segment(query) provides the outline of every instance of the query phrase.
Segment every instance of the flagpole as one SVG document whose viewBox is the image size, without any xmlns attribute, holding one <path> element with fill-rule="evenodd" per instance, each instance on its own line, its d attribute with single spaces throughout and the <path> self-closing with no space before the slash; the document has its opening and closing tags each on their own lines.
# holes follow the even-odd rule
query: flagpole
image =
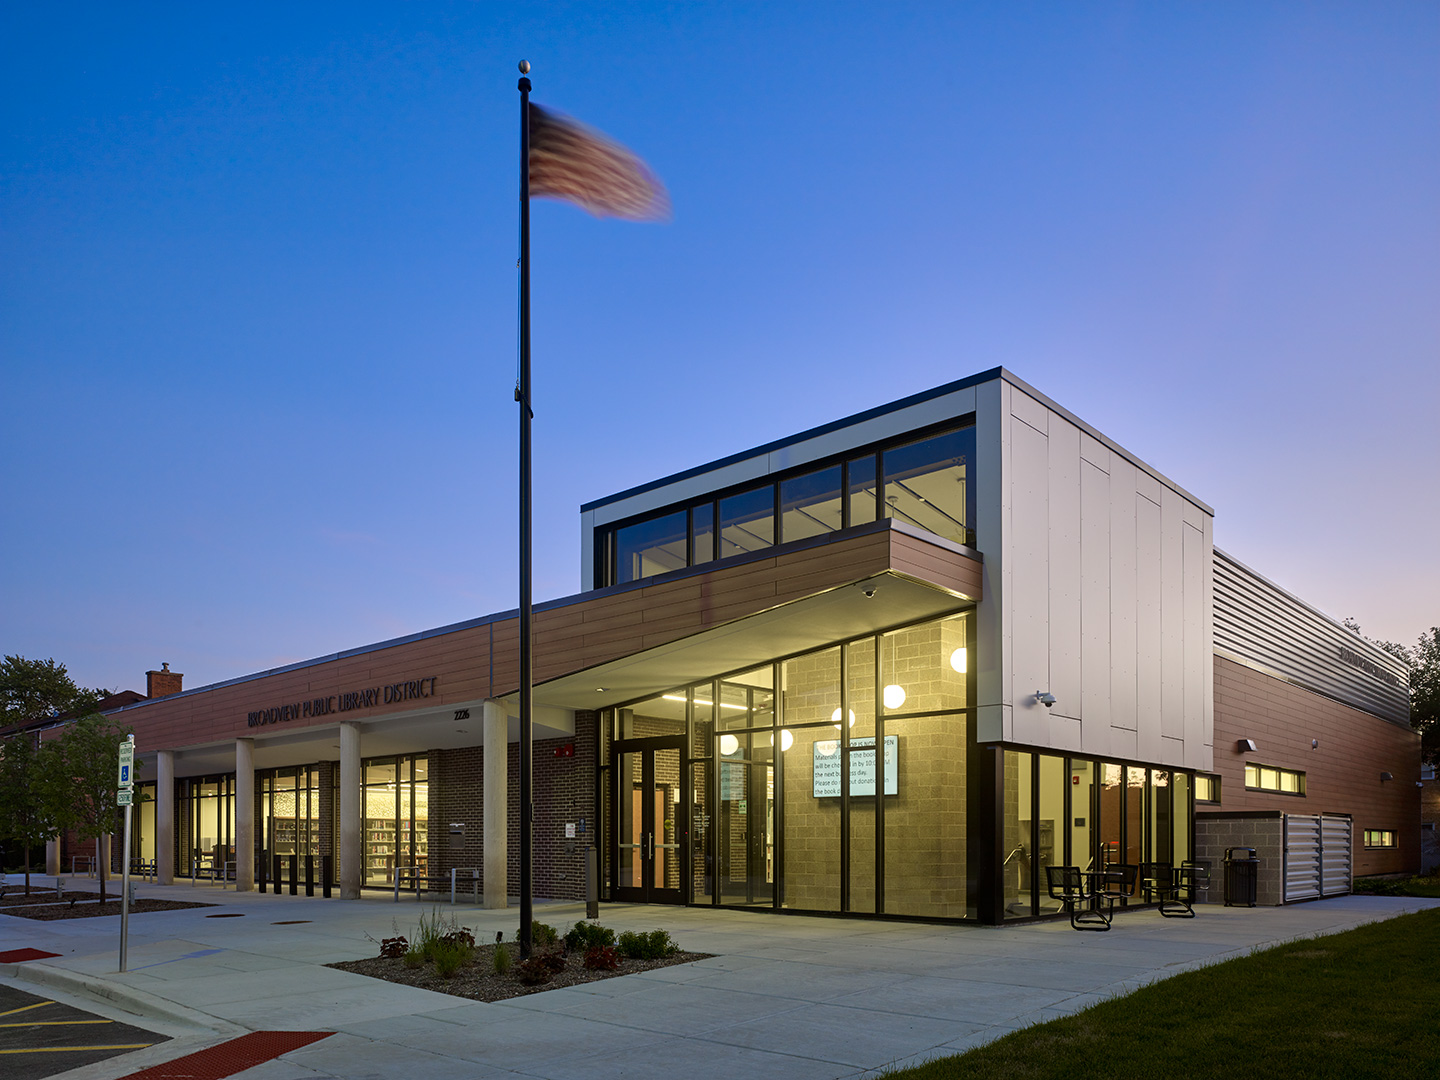
<svg viewBox="0 0 1440 1080">
<path fill-rule="evenodd" d="M 532 798 L 532 679 L 531 629 L 532 579 L 531 432 L 530 336 L 529 171 L 530 130 L 528 97 L 531 87 L 528 61 L 521 61 L 519 85 L 521 112 L 520 137 L 520 228 L 519 377 L 515 396 L 520 405 L 519 457 L 520 461 L 519 525 L 520 741 L 519 757 L 520 789 L 520 917 L 519 940 L 521 958 L 531 956 L 533 913 L 532 876 L 533 803 Z"/>
</svg>

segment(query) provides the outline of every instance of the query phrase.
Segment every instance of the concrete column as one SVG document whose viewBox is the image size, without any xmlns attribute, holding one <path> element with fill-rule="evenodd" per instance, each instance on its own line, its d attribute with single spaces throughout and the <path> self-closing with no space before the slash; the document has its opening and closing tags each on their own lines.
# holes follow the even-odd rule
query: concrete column
<svg viewBox="0 0 1440 1080">
<path fill-rule="evenodd" d="M 157 752 L 157 772 L 155 818 L 155 840 L 157 884 L 168 885 L 174 884 L 174 871 L 175 827 L 174 814 L 175 806 L 174 751 L 162 750 Z"/>
<path fill-rule="evenodd" d="M 235 824 L 236 892 L 252 891 L 254 887 L 255 787 L 253 757 L 255 741 L 251 738 L 236 738 Z"/>
<path fill-rule="evenodd" d="M 503 702 L 488 700 L 483 703 L 483 873 L 484 907 L 502 909 L 508 905 L 508 714 Z"/>
<path fill-rule="evenodd" d="M 361 795 L 361 755 L 359 726 L 354 723 L 340 723 L 340 778 L 339 865 L 340 899 L 359 899 L 363 879 L 362 862 Z"/>
</svg>

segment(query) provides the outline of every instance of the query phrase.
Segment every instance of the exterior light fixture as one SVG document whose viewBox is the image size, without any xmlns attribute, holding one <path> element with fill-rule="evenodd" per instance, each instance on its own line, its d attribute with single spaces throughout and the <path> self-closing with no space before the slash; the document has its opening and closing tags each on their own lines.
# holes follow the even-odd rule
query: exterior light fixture
<svg viewBox="0 0 1440 1080">
<path fill-rule="evenodd" d="M 793 733 L 787 729 L 781 729 L 780 747 L 782 752 L 787 751 L 793 746 L 794 740 Z"/>
<path fill-rule="evenodd" d="M 738 752 L 739 744 L 737 737 L 730 734 L 725 734 L 720 737 L 720 749 L 722 756 L 731 756 Z"/>
<path fill-rule="evenodd" d="M 832 723 L 837 729 L 840 727 L 841 711 L 838 706 L 833 712 L 831 718 Z M 848 719 L 848 726 L 853 728 L 856 720 L 855 714 L 853 710 L 849 710 Z"/>
<path fill-rule="evenodd" d="M 1382 771 L 1380 774 L 1380 781 L 1382 782 L 1393 780 L 1393 774 L 1387 771 Z"/>
<path fill-rule="evenodd" d="M 955 672 L 963 674 L 967 672 L 968 666 L 968 651 L 966 647 L 962 646 L 954 650 L 950 655 L 949 661 L 952 668 Z"/>
<path fill-rule="evenodd" d="M 1254 740 L 1246 738 L 1238 740 L 1237 745 L 1237 752 L 1241 753 L 1254 752 L 1259 749 Z"/>
<path fill-rule="evenodd" d="M 886 709 L 894 710 L 902 708 L 907 696 L 905 689 L 901 686 L 896 684 L 891 684 L 884 687 L 883 692 L 883 699 Z"/>
</svg>

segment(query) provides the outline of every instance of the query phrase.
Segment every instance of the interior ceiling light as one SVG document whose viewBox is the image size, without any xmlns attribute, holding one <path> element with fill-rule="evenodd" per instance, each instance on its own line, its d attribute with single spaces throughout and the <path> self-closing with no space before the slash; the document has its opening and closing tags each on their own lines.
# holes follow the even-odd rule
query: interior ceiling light
<svg viewBox="0 0 1440 1080">
<path fill-rule="evenodd" d="M 841 710 L 838 706 L 833 712 L 831 718 L 831 723 L 838 729 L 840 728 Z M 853 710 L 849 710 L 849 717 L 848 726 L 853 728 L 856 720 L 856 716 Z"/>
<path fill-rule="evenodd" d="M 905 689 L 901 686 L 896 684 L 884 686 L 883 693 L 883 699 L 886 709 L 896 710 L 902 707 L 907 697 Z"/>
<path fill-rule="evenodd" d="M 747 705 L 721 701 L 721 708 L 729 708 L 733 710 L 747 711 Z M 684 702 L 686 699 L 685 695 L 677 694 L 664 694 L 661 699 L 671 701 Z M 695 702 L 696 706 L 710 707 L 713 703 L 710 701 L 696 697 Z"/>
<path fill-rule="evenodd" d="M 968 660 L 967 648 L 962 646 L 954 650 L 950 656 L 950 664 L 953 670 L 959 673 L 963 674 L 967 672 Z"/>
</svg>

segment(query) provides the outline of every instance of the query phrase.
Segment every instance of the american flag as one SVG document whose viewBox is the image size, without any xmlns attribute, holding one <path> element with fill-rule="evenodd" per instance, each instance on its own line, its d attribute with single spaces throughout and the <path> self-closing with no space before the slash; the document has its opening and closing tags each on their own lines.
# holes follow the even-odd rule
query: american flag
<svg viewBox="0 0 1440 1080">
<path fill-rule="evenodd" d="M 531 196 L 555 198 L 573 203 L 599 218 L 608 216 L 637 221 L 665 221 L 671 217 L 669 197 L 663 185 L 640 158 L 605 135 L 570 118 L 533 105 L 529 105 L 530 140 L 529 179 Z"/>
</svg>

